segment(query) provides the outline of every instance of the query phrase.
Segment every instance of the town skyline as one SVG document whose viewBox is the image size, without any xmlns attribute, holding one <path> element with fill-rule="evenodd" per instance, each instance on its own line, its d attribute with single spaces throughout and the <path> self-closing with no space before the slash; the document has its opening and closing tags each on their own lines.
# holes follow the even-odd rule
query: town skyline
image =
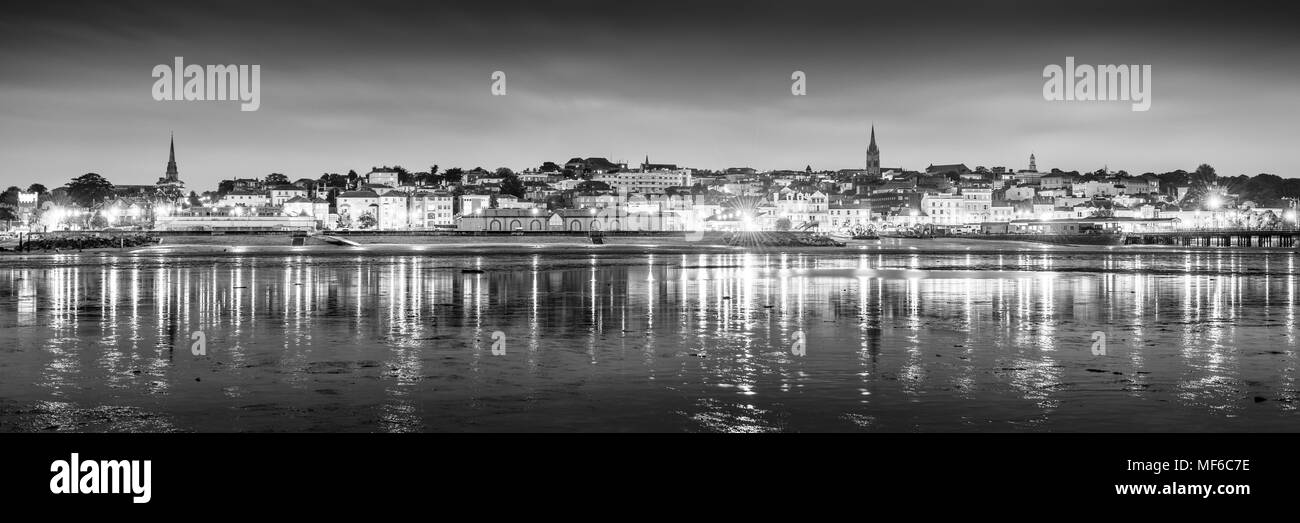
<svg viewBox="0 0 1300 523">
<path fill-rule="evenodd" d="M 169 132 L 168 157 L 161 170 L 120 179 L 110 172 L 99 170 L 72 173 L 64 180 L 23 179 L 5 181 L 0 185 L 24 188 L 31 184 L 40 184 L 52 189 L 61 186 L 71 179 L 89 173 L 98 174 L 118 185 L 150 185 L 162 178 L 184 182 L 186 192 L 193 190 L 200 193 L 216 188 L 221 181 L 244 178 L 260 179 L 270 174 L 282 174 L 291 180 L 305 178 L 316 179 L 329 174 L 345 174 L 352 170 L 361 175 L 375 168 L 401 168 L 413 173 L 426 172 L 435 165 L 442 171 L 453 168 L 469 171 L 480 168 L 490 172 L 504 167 L 514 172 L 537 171 L 544 163 L 554 163 L 563 166 L 567 160 L 599 158 L 637 170 L 640 161 L 596 155 L 562 155 L 521 166 L 487 164 L 477 165 L 445 163 L 435 160 L 409 164 L 382 161 L 313 173 L 272 169 L 248 173 L 230 174 L 215 180 L 210 185 L 196 185 L 179 165 L 187 164 L 186 160 L 176 161 L 175 132 Z M 1097 168 L 1062 167 L 1043 163 L 1041 153 L 1031 151 L 1019 162 L 930 162 L 923 165 L 900 165 L 889 163 L 887 147 L 880 147 L 878 166 L 885 170 L 895 169 L 899 172 L 926 172 L 929 166 L 962 164 L 973 170 L 981 166 L 988 169 L 1003 168 L 1008 172 L 1031 171 L 1048 173 L 1057 170 L 1062 172 L 1093 173 L 1103 168 L 1108 173 L 1124 173 L 1133 176 L 1181 171 L 1190 172 L 1209 162 L 1193 161 L 1159 170 L 1138 171 L 1103 163 Z M 753 169 L 758 173 L 800 171 L 810 168 L 815 172 L 866 171 L 868 159 L 864 158 L 857 166 L 821 167 L 815 164 L 806 164 L 802 167 L 797 166 L 762 168 L 750 165 L 698 166 L 679 163 L 672 163 L 677 167 L 701 171 L 722 173 L 729 169 Z M 1266 171 L 1257 173 L 1234 173 L 1220 172 L 1219 176 L 1229 176 L 1269 174 L 1287 178 L 1295 177 Z M 664 159 L 647 154 L 640 158 L 647 161 Z M 860 155 L 869 154 L 870 146 L 863 146 Z M 875 145 L 874 128 L 869 131 L 871 138 L 870 144 Z"/>
<path fill-rule="evenodd" d="M 19 5 L 0 21 L 0 66 L 12 73 L 0 78 L 0 140 L 5 183 L 36 176 L 47 183 L 94 171 L 122 183 L 150 183 L 157 177 L 156 150 L 167 131 L 176 131 L 188 182 L 208 186 L 224 178 L 282 172 L 298 178 L 385 163 L 425 169 L 426 164 L 519 168 L 581 155 L 636 162 L 644 156 L 701 168 L 838 169 L 859 167 L 872 123 L 882 130 L 883 164 L 919 169 L 932 162 L 1021 167 L 1030 152 L 1038 154 L 1041 169 L 1092 170 L 1108 165 L 1134 172 L 1158 172 L 1209 163 L 1225 174 L 1297 174 L 1289 153 L 1292 124 L 1300 115 L 1293 93 L 1300 71 L 1280 66 L 1300 45 L 1281 17 L 1263 17 L 1245 10 L 1178 8 L 1179 18 L 1165 17 L 1173 3 L 1151 2 L 1111 12 L 1102 7 L 1044 11 L 1002 1 L 978 6 L 931 2 L 913 6 L 734 5 L 618 6 L 580 2 L 557 5 L 395 5 L 380 11 L 349 3 L 311 11 L 284 5 L 231 8 L 229 3 L 127 2 L 118 8 L 87 3 L 69 9 Z M 1153 81 L 1151 110 L 1134 113 L 1125 102 L 1052 102 L 1043 98 L 1043 68 L 1069 58 L 1083 64 L 1151 64 Z M 252 64 L 262 66 L 260 109 L 246 113 L 234 102 L 155 101 L 151 70 L 178 57 L 190 64 Z M 807 96 L 791 95 L 791 74 L 806 73 Z M 494 96 L 492 74 L 499 70 L 508 78 L 506 96 Z"/>
</svg>

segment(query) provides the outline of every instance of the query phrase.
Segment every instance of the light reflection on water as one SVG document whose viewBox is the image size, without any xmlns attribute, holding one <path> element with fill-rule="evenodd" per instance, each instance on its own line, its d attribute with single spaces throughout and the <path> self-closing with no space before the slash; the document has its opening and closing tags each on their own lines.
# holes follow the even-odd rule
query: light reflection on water
<svg viewBox="0 0 1300 523">
<path fill-rule="evenodd" d="M 1013 431 L 1032 430 L 1293 431 L 1300 428 L 1297 410 L 1294 253 L 1104 253 L 1048 252 L 986 254 L 552 254 L 444 257 L 315 255 L 202 257 L 68 255 L 0 261 L 0 430 L 224 431 L 653 430 L 678 431 Z M 208 357 L 190 355 L 192 331 L 205 332 Z M 1093 331 L 1107 334 L 1107 356 L 1091 354 Z M 506 334 L 505 356 L 492 355 L 495 330 Z M 802 333 L 808 355 L 791 355 L 791 344 Z"/>
</svg>

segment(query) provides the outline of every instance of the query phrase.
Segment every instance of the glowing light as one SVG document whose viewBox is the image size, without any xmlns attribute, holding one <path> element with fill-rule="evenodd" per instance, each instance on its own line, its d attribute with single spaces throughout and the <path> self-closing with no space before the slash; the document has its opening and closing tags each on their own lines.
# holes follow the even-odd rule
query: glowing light
<svg viewBox="0 0 1300 523">
<path fill-rule="evenodd" d="M 1206 199 L 1206 204 L 1209 209 L 1217 209 L 1221 207 L 1223 203 L 1223 201 L 1221 197 L 1217 195 L 1211 195 Z"/>
</svg>

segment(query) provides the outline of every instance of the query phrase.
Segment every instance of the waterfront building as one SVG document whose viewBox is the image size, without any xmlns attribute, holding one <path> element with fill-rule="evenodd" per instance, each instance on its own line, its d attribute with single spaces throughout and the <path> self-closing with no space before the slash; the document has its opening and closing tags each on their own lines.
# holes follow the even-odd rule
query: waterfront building
<svg viewBox="0 0 1300 523">
<path fill-rule="evenodd" d="M 928 218 L 927 222 L 942 225 L 957 225 L 967 223 L 967 216 L 963 196 L 955 193 L 926 193 L 921 199 L 920 211 Z"/>
<path fill-rule="evenodd" d="M 351 191 L 340 193 L 336 198 L 336 206 L 338 217 L 338 226 L 342 228 L 361 228 L 361 218 L 367 214 L 378 220 L 379 195 L 373 191 L 364 190 L 362 191 Z"/>
<path fill-rule="evenodd" d="M 809 193 L 800 192 L 785 188 L 774 195 L 773 203 L 776 209 L 776 220 L 784 218 L 789 220 L 793 229 L 810 229 L 814 230 L 824 227 L 828 227 L 829 217 L 828 213 L 829 207 L 827 195 L 820 191 Z"/>
<path fill-rule="evenodd" d="M 407 205 L 409 197 L 408 193 L 398 190 L 394 190 L 379 195 L 376 217 L 377 221 L 376 226 L 379 230 L 395 230 L 410 229 L 411 215 Z"/>
<path fill-rule="evenodd" d="M 484 194 L 466 194 L 459 197 L 459 214 L 462 216 L 468 216 L 478 214 L 483 211 L 491 208 L 491 202 L 492 196 Z"/>
<path fill-rule="evenodd" d="M 197 207 L 176 211 L 167 215 L 158 215 L 155 220 L 155 229 L 165 231 L 310 231 L 318 228 L 318 220 L 311 216 L 287 216 L 278 207 L 238 207 Z"/>
<path fill-rule="evenodd" d="M 552 230 L 554 226 L 551 222 L 552 214 L 536 208 L 532 209 L 488 209 L 461 216 L 456 223 L 456 229 L 463 231 L 529 231 L 538 232 Z M 559 226 L 557 221 L 554 227 Z"/>
<path fill-rule="evenodd" d="M 454 197 L 450 194 L 444 192 L 416 191 L 412 195 L 410 212 L 413 218 L 412 227 L 427 229 L 455 227 Z"/>
<path fill-rule="evenodd" d="M 266 206 L 271 204 L 271 200 L 267 193 L 262 191 L 236 190 L 224 195 L 217 205 L 227 207 L 239 206 L 252 207 L 257 207 Z"/>
<path fill-rule="evenodd" d="M 287 216 L 309 216 L 323 223 L 327 220 L 330 213 L 328 201 L 321 199 L 310 199 L 304 196 L 298 196 L 281 203 L 282 212 Z"/>
<path fill-rule="evenodd" d="M 829 229 L 833 231 L 842 231 L 870 227 L 872 222 L 879 219 L 879 213 L 873 213 L 871 205 L 861 200 L 832 203 L 828 207 Z"/>
</svg>

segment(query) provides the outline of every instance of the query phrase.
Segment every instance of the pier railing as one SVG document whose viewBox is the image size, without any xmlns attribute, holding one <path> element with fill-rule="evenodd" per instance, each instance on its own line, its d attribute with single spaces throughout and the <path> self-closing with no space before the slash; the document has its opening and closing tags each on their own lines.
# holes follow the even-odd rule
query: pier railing
<svg viewBox="0 0 1300 523">
<path fill-rule="evenodd" d="M 1242 229 L 1204 229 L 1132 232 L 1125 233 L 1123 244 L 1156 245 L 1240 247 L 1273 247 L 1290 248 L 1299 245 L 1300 231 L 1292 228 L 1278 229 Z"/>
</svg>

